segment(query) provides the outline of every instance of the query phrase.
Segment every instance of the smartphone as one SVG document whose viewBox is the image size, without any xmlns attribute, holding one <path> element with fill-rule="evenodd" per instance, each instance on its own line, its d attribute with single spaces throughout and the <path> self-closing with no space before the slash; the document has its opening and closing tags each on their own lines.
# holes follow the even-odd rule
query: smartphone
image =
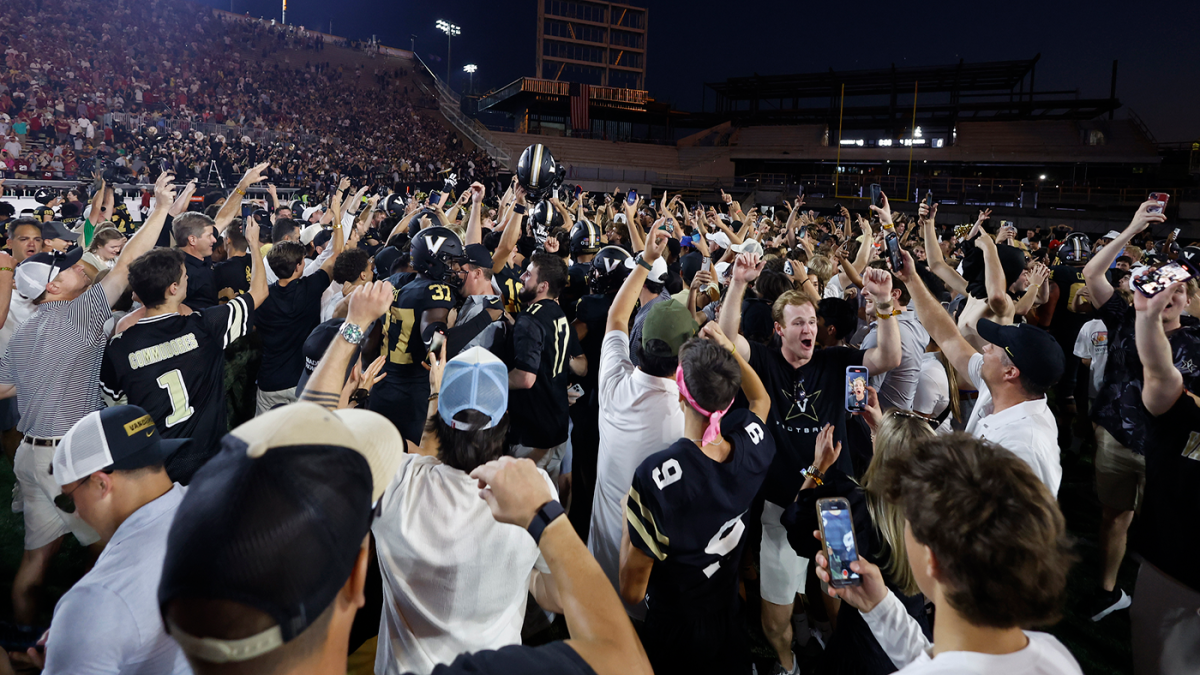
<svg viewBox="0 0 1200 675">
<path fill-rule="evenodd" d="M 711 258 L 706 257 L 702 259 L 701 271 L 707 272 L 711 270 Z"/>
<path fill-rule="evenodd" d="M 653 199 L 652 199 L 649 205 L 651 209 L 657 209 L 657 200 Z"/>
<path fill-rule="evenodd" d="M 933 201 L 933 197 L 931 189 L 927 193 L 924 199 L 924 203 L 929 211 L 932 211 Z"/>
<path fill-rule="evenodd" d="M 574 194 L 574 198 L 577 199 L 581 196 L 582 192 L 582 187 L 578 185 L 575 187 Z"/>
<path fill-rule="evenodd" d="M 631 189 L 627 194 L 626 199 L 627 204 L 631 205 L 635 205 L 637 203 L 638 195 L 636 191 Z"/>
<path fill-rule="evenodd" d="M 888 229 L 885 240 L 891 266 L 893 272 L 897 272 L 903 270 L 903 258 L 900 251 L 900 240 L 898 235 L 896 235 L 894 230 Z"/>
<path fill-rule="evenodd" d="M 873 206 L 881 207 L 881 186 L 878 184 L 871 184 L 870 186 L 871 202 Z"/>
<path fill-rule="evenodd" d="M 568 387 L 568 391 L 575 393 L 578 396 L 583 396 L 584 392 L 583 388 L 578 383 L 574 383 Z"/>
<path fill-rule="evenodd" d="M 1185 282 L 1197 276 L 1180 262 L 1176 261 L 1139 276 L 1132 281 L 1133 286 L 1146 296 L 1153 296 L 1165 290 L 1171 285 L 1178 282 Z"/>
<path fill-rule="evenodd" d="M 432 191 L 428 194 L 427 203 L 432 204 L 437 204 L 440 199 L 440 193 L 437 191 Z"/>
<path fill-rule="evenodd" d="M 869 375 L 868 369 L 864 366 L 849 366 L 846 370 L 846 388 L 845 393 L 846 407 L 847 411 L 860 413 L 865 411 L 867 403 L 867 390 Z"/>
<path fill-rule="evenodd" d="M 784 267 L 784 272 L 788 277 L 794 276 L 794 269 L 791 260 L 785 260 Z"/>
<path fill-rule="evenodd" d="M 798 235 L 800 239 L 806 238 L 807 234 L 807 229 L 808 227 L 809 226 L 805 225 L 801 227 L 799 231 L 799 235 Z"/>
<path fill-rule="evenodd" d="M 1165 209 L 1166 205 L 1169 200 L 1169 194 L 1154 192 L 1149 195 L 1149 200 L 1158 202 L 1159 206 L 1152 206 L 1148 209 L 1148 213 L 1162 213 Z"/>
<path fill-rule="evenodd" d="M 1172 243 L 1176 241 L 1180 232 L 1180 228 L 1175 228 L 1172 232 L 1171 236 L 1169 240 Z"/>
<path fill-rule="evenodd" d="M 849 502 L 845 497 L 820 498 L 816 504 L 819 525 L 822 537 L 822 547 L 827 560 L 830 578 L 829 585 L 834 588 L 861 585 L 861 577 L 850 569 L 850 563 L 858 559 L 857 548 Z"/>
</svg>

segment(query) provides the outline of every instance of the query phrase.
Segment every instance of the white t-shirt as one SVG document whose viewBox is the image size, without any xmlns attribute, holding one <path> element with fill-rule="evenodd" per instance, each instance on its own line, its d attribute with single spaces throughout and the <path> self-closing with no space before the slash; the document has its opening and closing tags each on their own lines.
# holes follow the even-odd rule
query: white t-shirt
<svg viewBox="0 0 1200 675">
<path fill-rule="evenodd" d="M 8 318 L 0 329 L 0 357 L 6 353 L 9 341 L 18 328 L 29 319 L 36 308 L 30 299 L 26 298 L 14 289 L 11 293 Z"/>
<path fill-rule="evenodd" d="M 936 417 L 941 414 L 949 407 L 951 403 L 948 378 L 945 368 L 939 359 L 937 352 L 927 352 L 922 357 L 920 374 L 917 388 L 914 395 L 913 404 L 913 410 L 924 415 Z M 938 434 L 950 433 L 952 415 L 948 415 L 936 430 Z"/>
<path fill-rule="evenodd" d="M 887 597 L 871 611 L 862 615 L 881 647 L 902 675 L 1083 675 L 1080 667 L 1072 655 L 1054 636 L 1043 632 L 1023 631 L 1029 642 L 1025 648 L 1008 654 L 998 655 L 964 651 L 943 652 L 933 658 L 930 654 L 933 646 L 924 636 L 917 622 L 910 616 L 895 595 L 889 592 Z"/>
<path fill-rule="evenodd" d="M 619 589 L 619 554 L 625 516 L 621 504 L 631 486 L 634 473 L 643 460 L 655 453 L 666 449 L 683 435 L 683 413 L 679 405 L 678 387 L 673 379 L 652 376 L 633 366 L 629 358 L 629 336 L 623 331 L 613 330 L 604 335 L 598 377 L 599 429 L 600 435 L 594 496 L 588 547 L 614 586 Z M 645 605 L 627 606 L 627 612 L 636 617 L 644 616 Z"/>
<path fill-rule="evenodd" d="M 1107 360 L 1108 333 L 1105 323 L 1100 319 L 1094 319 L 1087 322 L 1081 329 L 1074 346 L 1074 356 L 1091 359 L 1088 394 L 1091 399 L 1095 398 L 1102 384 Z"/>
<path fill-rule="evenodd" d="M 384 598 L 375 669 L 375 674 L 430 673 L 438 663 L 450 663 L 459 654 L 520 644 L 531 570 L 550 572 L 531 536 L 521 527 L 497 522 L 479 493 L 477 482 L 466 473 L 443 464 L 435 458 L 407 454 L 381 501 L 381 515 L 372 526 L 383 582 Z M 549 476 L 541 472 L 555 498 L 557 493 Z"/>
<path fill-rule="evenodd" d="M 990 441 L 1012 452 L 1028 464 L 1034 472 L 1050 489 L 1053 494 L 1057 496 L 1062 474 L 1057 436 L 1057 425 L 1044 397 L 1031 401 L 1027 401 L 993 414 L 993 403 L 990 392 L 981 375 L 984 358 L 982 354 L 975 354 L 970 360 L 968 376 L 980 393 L 964 431 L 978 438 Z"/>
</svg>

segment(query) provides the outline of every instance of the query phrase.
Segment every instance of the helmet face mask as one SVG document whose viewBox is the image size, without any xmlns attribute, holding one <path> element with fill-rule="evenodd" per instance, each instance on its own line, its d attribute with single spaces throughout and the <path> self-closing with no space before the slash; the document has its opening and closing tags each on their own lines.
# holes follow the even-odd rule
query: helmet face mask
<svg viewBox="0 0 1200 675">
<path fill-rule="evenodd" d="M 570 252 L 572 256 L 595 254 L 603 246 L 599 229 L 588 220 L 580 220 L 572 232 L 570 242 Z"/>
<path fill-rule="evenodd" d="M 549 196 L 554 189 L 560 186 L 565 178 L 565 171 L 561 164 L 557 163 L 547 147 L 539 143 L 528 146 L 523 152 L 519 160 L 516 174 L 518 183 L 527 193 L 532 200 L 542 200 Z"/>
<path fill-rule="evenodd" d="M 1065 263 L 1070 264 L 1082 264 L 1087 263 L 1090 258 L 1091 252 L 1091 242 L 1085 233 L 1075 232 L 1068 235 L 1060 245 L 1058 254 L 1060 259 Z"/>
</svg>

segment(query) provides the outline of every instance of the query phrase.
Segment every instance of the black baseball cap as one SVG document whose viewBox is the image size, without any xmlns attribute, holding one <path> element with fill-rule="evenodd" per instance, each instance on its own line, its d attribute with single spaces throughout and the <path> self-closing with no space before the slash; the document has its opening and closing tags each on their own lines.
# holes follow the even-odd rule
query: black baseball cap
<svg viewBox="0 0 1200 675">
<path fill-rule="evenodd" d="M 311 376 L 330 345 L 341 329 L 345 319 L 335 318 L 320 324 L 314 328 L 304 343 L 302 351 L 305 359 L 305 363 L 296 388 L 296 397 L 302 395 Z M 348 379 L 354 364 L 359 359 L 359 348 L 356 348 L 355 356 L 351 360 L 346 375 Z M 370 333 L 370 327 L 363 327 L 365 332 Z"/>
<path fill-rule="evenodd" d="M 391 274 L 392 269 L 401 256 L 400 250 L 392 246 L 386 246 L 377 251 L 374 257 L 374 270 L 376 278 L 380 280 L 387 279 Z"/>
<path fill-rule="evenodd" d="M 493 259 L 486 247 L 481 244 L 468 244 L 464 250 L 464 259 L 462 262 L 491 270 L 493 267 Z"/>
<path fill-rule="evenodd" d="M 171 455 L 190 443 L 190 439 L 164 439 L 158 431 L 154 421 L 143 408 L 132 405 L 119 405 L 90 413 L 75 423 L 55 448 L 51 471 L 60 486 L 86 477 L 98 471 L 129 470 L 164 464 Z"/>
<path fill-rule="evenodd" d="M 309 402 L 298 402 L 270 411 L 234 429 L 222 439 L 220 452 L 195 474 L 171 524 L 157 599 L 167 630 L 189 657 L 213 663 L 243 662 L 273 651 L 303 633 L 329 607 L 352 573 L 376 512 L 376 506 L 404 458 L 404 441 L 391 422 L 377 413 L 355 409 L 331 411 Z M 191 619 L 187 631 L 172 620 L 171 604 L 191 600 L 219 600 L 248 608 L 268 615 L 276 624 L 253 636 L 228 635 L 221 617 Z"/>
<path fill-rule="evenodd" d="M 50 221 L 41 224 L 43 239 L 60 239 L 73 242 L 79 239 L 79 234 L 70 231 L 63 222 L 55 221 Z"/>
<path fill-rule="evenodd" d="M 979 319 L 977 327 L 978 334 L 985 340 L 1003 349 L 1022 375 L 1038 386 L 1049 387 L 1057 383 L 1063 374 L 1065 367 L 1065 361 L 1062 349 L 1054 338 L 1046 331 L 1028 324 L 1001 325 L 986 319 Z"/>
</svg>

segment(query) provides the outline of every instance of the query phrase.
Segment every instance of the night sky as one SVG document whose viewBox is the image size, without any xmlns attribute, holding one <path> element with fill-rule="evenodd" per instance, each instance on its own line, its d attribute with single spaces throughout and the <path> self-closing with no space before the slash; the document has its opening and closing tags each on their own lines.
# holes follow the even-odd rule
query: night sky
<svg viewBox="0 0 1200 675">
<path fill-rule="evenodd" d="M 737 76 L 886 68 L 891 66 L 922 66 L 1031 58 L 1038 52 L 1037 89 L 1078 90 L 1082 99 L 1108 96 L 1112 61 L 1119 60 L 1117 97 L 1143 119 L 1160 142 L 1200 139 L 1200 0 L 1144 0 L 1140 2 L 1028 0 L 989 3 L 937 0 L 918 2 L 803 3 L 794 1 L 716 2 L 689 0 L 649 0 L 648 87 L 650 96 L 684 110 L 699 110 L 703 83 Z M 383 44 L 408 49 L 414 33 L 420 57 L 446 59 L 446 37 L 433 26 L 441 18 L 463 27 L 461 36 L 454 39 L 452 59 L 456 90 L 467 86 L 462 64 L 476 63 L 475 89 L 482 92 L 534 74 L 537 0 L 440 0 L 432 3 L 395 0 L 289 0 L 288 22 L 328 31 L 332 19 L 334 34 L 360 40 L 376 34 Z M 234 11 L 278 19 L 282 3 L 259 0 L 234 0 Z M 204 0 L 212 6 L 229 9 L 229 2 Z M 445 61 L 429 65 L 444 76 Z"/>
</svg>

